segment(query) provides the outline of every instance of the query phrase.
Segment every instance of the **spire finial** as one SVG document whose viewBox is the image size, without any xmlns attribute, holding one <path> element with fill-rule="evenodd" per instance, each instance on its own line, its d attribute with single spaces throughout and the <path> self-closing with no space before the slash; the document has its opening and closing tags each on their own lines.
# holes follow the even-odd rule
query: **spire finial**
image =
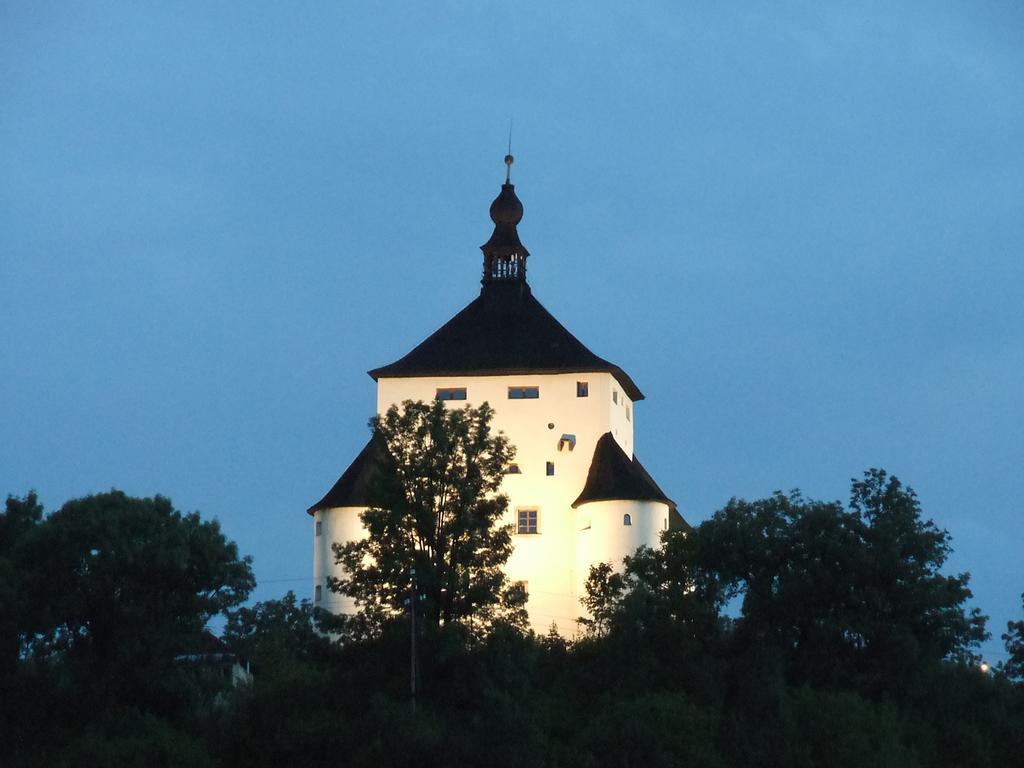
<svg viewBox="0 0 1024 768">
<path fill-rule="evenodd" d="M 490 239 L 481 248 L 484 254 L 484 271 L 482 283 L 487 284 L 497 282 L 513 282 L 525 284 L 526 270 L 526 259 L 529 253 L 520 240 L 516 228 L 523 216 L 523 205 L 517 197 L 511 182 L 511 167 L 514 161 L 511 151 L 511 120 L 508 153 L 504 159 L 506 166 L 506 178 L 499 194 L 491 204 L 489 212 L 495 227 Z"/>
<path fill-rule="evenodd" d="M 514 157 L 511 153 L 511 148 L 512 128 L 513 122 L 511 117 L 510 120 L 508 142 L 508 152 L 504 159 L 507 168 L 506 171 L 506 184 L 510 184 L 510 179 L 511 167 L 514 161 Z"/>
</svg>

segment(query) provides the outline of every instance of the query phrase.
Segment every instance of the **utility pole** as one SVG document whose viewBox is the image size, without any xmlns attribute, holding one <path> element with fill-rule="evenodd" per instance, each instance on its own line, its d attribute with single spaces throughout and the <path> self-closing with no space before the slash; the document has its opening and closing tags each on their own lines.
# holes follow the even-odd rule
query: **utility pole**
<svg viewBox="0 0 1024 768">
<path fill-rule="evenodd" d="M 416 574 L 415 567 L 410 567 L 410 596 L 409 600 L 410 610 L 410 624 L 411 630 L 410 653 L 410 678 L 411 708 L 414 715 L 416 711 L 416 681 L 417 675 L 416 652 L 416 604 L 417 600 L 416 579 Z"/>
</svg>

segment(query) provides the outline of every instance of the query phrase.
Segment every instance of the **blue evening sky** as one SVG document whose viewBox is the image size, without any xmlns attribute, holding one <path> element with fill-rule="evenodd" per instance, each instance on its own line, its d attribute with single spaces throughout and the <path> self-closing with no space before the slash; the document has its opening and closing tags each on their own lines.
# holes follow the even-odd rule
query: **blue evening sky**
<svg viewBox="0 0 1024 768">
<path fill-rule="evenodd" d="M 51 511 L 69 498 L 117 487 L 135 495 L 168 494 L 178 507 L 214 517 L 255 561 L 260 600 L 309 589 L 313 531 L 304 510 L 331 485 L 365 441 L 376 390 L 364 371 L 397 359 L 476 295 L 489 203 L 499 190 L 509 119 L 514 117 L 514 182 L 527 211 L 519 232 L 530 251 L 530 281 L 538 298 L 592 350 L 626 368 L 649 398 L 636 409 L 637 453 L 691 522 L 701 522 L 733 495 L 754 498 L 797 487 L 813 498 L 847 499 L 850 478 L 877 465 L 917 488 L 927 514 L 953 535 L 952 571 L 971 571 L 976 604 L 991 616 L 988 658 L 1000 660 L 1006 620 L 1020 617 L 1024 581 L 1024 408 L 1024 265 L 1024 6 L 1016 2 L 483 3 L 479 2 L 0 3 L 0 494 L 37 490 Z"/>
</svg>

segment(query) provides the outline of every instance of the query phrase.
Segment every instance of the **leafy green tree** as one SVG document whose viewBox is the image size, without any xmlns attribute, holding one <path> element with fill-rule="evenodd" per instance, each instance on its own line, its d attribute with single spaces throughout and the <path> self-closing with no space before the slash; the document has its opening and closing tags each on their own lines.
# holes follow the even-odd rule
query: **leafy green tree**
<svg viewBox="0 0 1024 768">
<path fill-rule="evenodd" d="M 585 594 L 580 601 L 588 613 L 577 620 L 590 634 L 605 635 L 611 628 L 612 622 L 621 610 L 623 596 L 627 587 L 626 577 L 606 561 L 591 566 L 585 585 Z"/>
<path fill-rule="evenodd" d="M 132 498 L 118 490 L 69 501 L 19 540 L 15 553 L 33 609 L 24 633 L 23 652 L 37 659 L 51 659 L 75 666 L 96 683 L 116 687 L 137 683 L 145 689 L 157 677 L 153 668 L 169 667 L 175 654 L 188 649 L 210 618 L 245 600 L 254 584 L 249 557 L 239 558 L 236 545 L 226 540 L 217 521 L 202 521 L 197 513 L 181 514 L 166 497 Z"/>
<path fill-rule="evenodd" d="M 158 768 L 180 766 L 195 768 L 211 767 L 215 765 L 201 740 L 195 736 L 175 727 L 165 720 L 137 709 L 113 706 L 98 713 L 90 722 L 67 732 L 30 755 L 15 755 L 10 768 L 34 768 L 43 764 L 49 768 L 74 768 L 110 766 L 121 768 Z"/>
<path fill-rule="evenodd" d="M 1002 635 L 1010 658 L 1003 666 L 1004 673 L 1012 679 L 1024 680 L 1024 620 L 1019 621 L 1012 621 L 1007 623 L 1007 633 Z M 1022 603 L 1024 603 L 1024 594 L 1022 594 Z"/>
<path fill-rule="evenodd" d="M 21 635 L 32 605 L 27 598 L 23 567 L 15 558 L 15 546 L 42 520 L 43 508 L 34 492 L 30 492 L 23 498 L 7 497 L 4 511 L 0 515 L 0 684 L 14 673 L 18 661 L 21 645 Z"/>
<path fill-rule="evenodd" d="M 282 599 L 259 602 L 250 607 L 242 607 L 228 612 L 222 639 L 234 652 L 253 662 L 260 672 L 272 670 L 299 660 L 307 660 L 326 649 L 327 639 L 317 631 L 313 607 L 308 600 L 298 601 L 294 592 L 289 591 Z"/>
<path fill-rule="evenodd" d="M 332 581 L 331 589 L 354 598 L 360 607 L 360 619 L 375 633 L 386 620 L 399 616 L 410 593 L 410 574 L 414 568 L 422 614 L 432 626 L 461 625 L 484 631 L 499 621 L 525 626 L 525 595 L 521 584 L 509 584 L 502 569 L 513 548 L 508 527 L 499 524 L 507 508 L 507 496 L 497 493 L 505 471 L 515 451 L 503 435 L 491 432 L 492 409 L 485 403 L 478 408 L 448 409 L 441 400 L 429 403 L 406 401 L 370 422 L 386 443 L 376 494 L 378 502 L 361 516 L 368 535 L 364 540 L 334 544 L 336 561 L 345 567 L 346 577 Z"/>
<path fill-rule="evenodd" d="M 18 543 L 37 526 L 42 518 L 43 510 L 35 493 L 31 492 L 23 498 L 8 496 L 4 508 L 0 513 L 0 693 L 0 763 L 3 755 L 11 750 L 18 739 L 24 740 L 28 738 L 27 730 L 20 727 L 26 704 L 25 698 L 37 687 L 34 680 L 25 679 L 25 675 L 19 675 L 24 635 L 34 607 L 27 594 L 28 583 L 23 562 L 17 558 Z"/>
<path fill-rule="evenodd" d="M 923 518 L 916 494 L 882 470 L 872 469 L 852 483 L 850 507 L 806 500 L 797 492 L 752 502 L 734 499 L 697 530 L 697 568 L 721 583 L 725 599 L 742 595 L 742 615 L 737 627 L 746 642 L 767 643 L 786 650 L 795 679 L 825 682 L 871 669 L 876 681 L 895 680 L 916 666 L 946 659 L 969 660 L 972 649 L 986 637 L 983 618 L 975 608 L 967 612 L 963 604 L 971 597 L 968 574 L 950 576 L 940 573 L 951 549 L 949 534 Z"/>
<path fill-rule="evenodd" d="M 16 541 L 41 521 L 43 513 L 43 506 L 39 504 L 37 494 L 31 490 L 23 499 L 9 495 L 6 500 L 5 509 L 0 515 L 0 555 L 9 556 Z"/>
<path fill-rule="evenodd" d="M 786 495 L 781 493 L 753 502 L 733 499 L 693 533 L 693 568 L 720 591 L 716 598 L 722 603 L 741 598 L 741 618 L 736 624 L 737 639 L 744 645 L 763 645 L 784 650 L 801 677 L 819 680 L 847 671 L 850 655 L 859 652 L 867 629 L 855 607 L 867 598 L 857 592 L 869 583 L 865 576 L 864 527 L 856 515 L 845 512 L 839 504 L 808 501 L 797 492 Z"/>
<path fill-rule="evenodd" d="M 913 750 L 906 746 L 899 711 L 892 705 L 875 702 L 854 692 L 818 690 L 803 686 L 780 689 L 777 699 L 768 706 L 749 706 L 749 701 L 737 701 L 729 710 L 722 736 L 722 749 L 729 757 L 728 765 L 791 768 L 852 768 L 867 765 L 891 768 L 914 768 L 919 765 Z"/>
<path fill-rule="evenodd" d="M 853 481 L 850 509 L 867 523 L 865 539 L 869 556 L 869 575 L 873 583 L 867 608 L 872 620 L 869 650 L 902 655 L 908 653 L 923 659 L 947 659 L 970 663 L 978 661 L 973 649 L 989 636 L 985 629 L 986 619 L 976 607 L 966 611 L 964 603 L 973 596 L 969 586 L 969 574 L 943 575 L 941 570 L 952 550 L 950 535 L 930 520 L 923 520 L 921 506 L 914 491 L 880 468 L 866 471 L 863 480 Z"/>
<path fill-rule="evenodd" d="M 642 550 L 627 560 L 620 583 L 609 568 L 593 570 L 587 605 L 596 621 L 611 626 L 628 616 L 632 625 L 656 615 L 693 626 L 690 637 L 715 638 L 723 605 L 740 600 L 740 615 L 730 632 L 736 653 L 745 648 L 775 649 L 785 661 L 790 680 L 839 685 L 855 678 L 869 687 L 891 687 L 922 666 L 944 660 L 971 661 L 973 648 L 985 638 L 984 617 L 963 605 L 971 596 L 968 574 L 946 575 L 940 571 L 950 552 L 949 534 L 924 519 L 915 493 L 881 470 L 868 470 L 862 479 L 853 481 L 850 506 L 804 499 L 797 491 L 751 502 L 734 499 L 691 533 L 666 534 L 661 550 Z"/>
<path fill-rule="evenodd" d="M 629 768 L 635 766 L 670 768 L 683 765 L 698 768 L 719 768 L 725 764 L 715 742 L 716 721 L 714 713 L 696 705 L 680 693 L 650 692 L 633 697 L 619 693 L 602 696 L 588 711 L 573 739 L 572 750 L 573 765 Z"/>
<path fill-rule="evenodd" d="M 581 600 L 589 615 L 579 619 L 591 636 L 610 636 L 606 648 L 622 646 L 624 653 L 638 659 L 641 649 L 647 648 L 654 656 L 661 656 L 669 649 L 673 649 L 672 659 L 653 659 L 654 664 L 663 666 L 661 672 L 652 671 L 652 681 L 660 674 L 670 674 L 664 665 L 679 667 L 678 660 L 687 659 L 686 674 L 692 675 L 697 667 L 709 670 L 715 665 L 708 657 L 721 643 L 723 631 L 727 624 L 720 615 L 724 597 L 717 582 L 709 582 L 695 565 L 698 541 L 687 531 L 667 531 L 662 534 L 661 546 L 655 548 L 643 547 L 624 559 L 621 570 L 615 570 L 610 563 L 601 563 L 592 567 L 585 586 L 586 594 Z"/>
<path fill-rule="evenodd" d="M 245 600 L 254 584 L 249 558 L 240 558 L 235 544 L 225 539 L 217 522 L 203 522 L 197 513 L 178 513 L 167 498 L 132 498 L 117 490 L 73 500 L 43 519 L 34 494 L 23 500 L 9 500 L 6 513 L 0 517 L 1 560 L 16 574 L 20 603 L 15 615 L 16 668 L 1 698 L 6 721 L 0 724 L 0 763 L 6 751 L 12 765 L 69 764 L 76 753 L 98 764 L 124 763 L 123 754 L 153 755 L 149 764 L 202 763 L 203 746 L 188 731 L 194 729 L 201 685 L 195 677 L 174 664 L 174 655 L 192 650 L 209 618 Z M 138 724 L 130 733 L 119 731 L 115 724 L 127 720 Z"/>
</svg>

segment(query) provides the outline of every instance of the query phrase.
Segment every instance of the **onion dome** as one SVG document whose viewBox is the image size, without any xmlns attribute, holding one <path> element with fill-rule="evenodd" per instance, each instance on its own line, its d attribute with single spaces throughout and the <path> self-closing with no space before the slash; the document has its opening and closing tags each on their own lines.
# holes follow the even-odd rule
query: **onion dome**
<svg viewBox="0 0 1024 768">
<path fill-rule="evenodd" d="M 510 171 L 514 158 L 510 153 L 504 158 L 507 167 L 506 178 L 499 194 L 491 204 L 489 212 L 495 227 L 489 240 L 481 248 L 484 254 L 483 275 L 482 282 L 486 284 L 492 282 L 526 282 L 526 259 L 530 253 L 520 241 L 516 228 L 524 213 L 523 205 L 516 195 L 514 186 L 510 180 Z"/>
<path fill-rule="evenodd" d="M 489 211 L 491 220 L 497 225 L 510 225 L 514 227 L 521 221 L 524 211 L 522 203 L 515 194 L 514 187 L 510 182 L 510 169 L 514 159 L 512 155 L 506 155 L 505 160 L 507 167 L 506 179 L 498 196 L 492 203 Z"/>
</svg>

